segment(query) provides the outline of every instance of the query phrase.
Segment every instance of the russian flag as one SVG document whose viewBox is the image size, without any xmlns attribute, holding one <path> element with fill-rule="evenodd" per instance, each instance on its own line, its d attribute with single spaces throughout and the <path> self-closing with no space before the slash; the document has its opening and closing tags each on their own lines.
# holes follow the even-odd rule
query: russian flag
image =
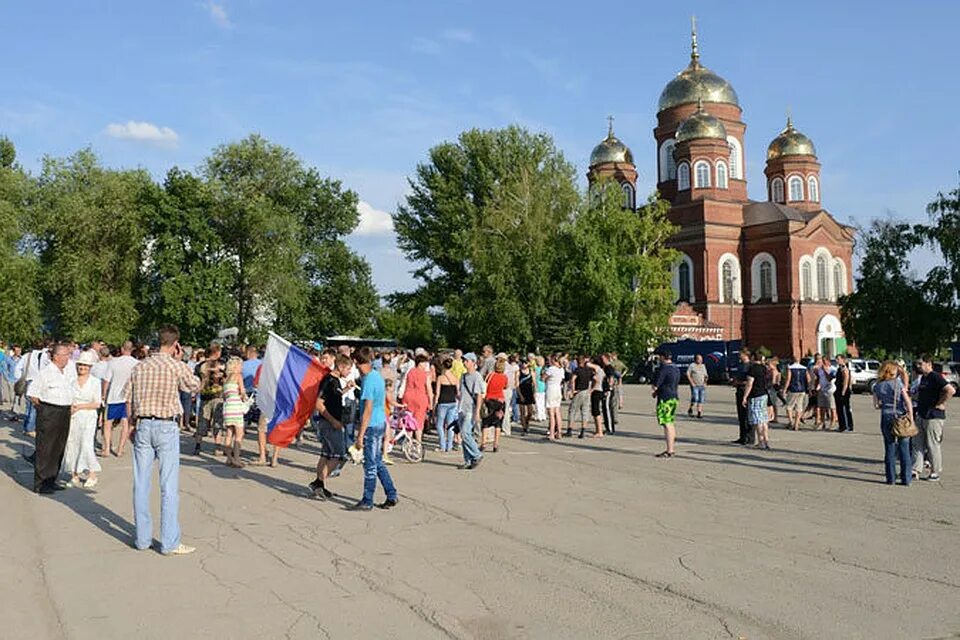
<svg viewBox="0 0 960 640">
<path fill-rule="evenodd" d="M 257 405 L 267 422 L 267 439 L 269 443 L 286 448 L 309 420 L 315 407 L 320 385 L 328 370 L 306 352 L 279 336 L 270 332 L 257 383 Z"/>
</svg>

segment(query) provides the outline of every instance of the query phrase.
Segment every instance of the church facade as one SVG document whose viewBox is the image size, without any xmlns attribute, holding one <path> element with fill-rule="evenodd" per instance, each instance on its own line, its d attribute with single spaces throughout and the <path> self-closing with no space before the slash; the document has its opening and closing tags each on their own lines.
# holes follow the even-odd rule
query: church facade
<svg viewBox="0 0 960 640">
<path fill-rule="evenodd" d="M 677 306 L 670 328 L 677 338 L 739 340 L 751 347 L 764 346 L 780 356 L 802 356 L 817 352 L 832 355 L 848 350 L 837 304 L 838 297 L 852 291 L 853 228 L 839 223 L 823 207 L 819 164 L 813 142 L 794 127 L 789 117 L 783 130 L 767 145 L 765 200 L 749 200 L 745 175 L 745 125 L 737 95 L 731 84 L 701 64 L 695 29 L 690 62 L 661 92 L 653 135 L 657 156 L 657 187 L 661 197 L 671 202 L 669 218 L 679 228 L 669 244 L 682 254 L 672 273 Z M 613 127 L 591 153 L 588 179 L 614 178 L 622 187 L 626 206 L 635 207 L 637 174 L 631 150 L 613 134 Z"/>
</svg>

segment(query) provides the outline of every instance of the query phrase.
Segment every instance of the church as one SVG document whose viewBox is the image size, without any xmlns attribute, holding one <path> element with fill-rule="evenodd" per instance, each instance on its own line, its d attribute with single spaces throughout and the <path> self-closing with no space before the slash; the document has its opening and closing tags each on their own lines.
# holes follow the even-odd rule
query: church
<svg viewBox="0 0 960 640">
<path fill-rule="evenodd" d="M 657 156 L 657 190 L 671 205 L 669 220 L 679 228 L 669 244 L 682 254 L 672 273 L 677 306 L 669 327 L 676 339 L 737 340 L 750 347 L 765 347 L 784 357 L 823 353 L 831 356 L 848 351 L 836 299 L 852 290 L 852 257 L 854 228 L 839 223 L 823 207 L 819 164 L 812 140 L 795 128 L 790 118 L 768 145 L 765 164 L 766 200 L 754 201 L 747 196 L 745 126 L 737 94 L 730 83 L 701 64 L 695 27 L 689 64 L 665 86 L 658 100 L 657 125 L 653 131 Z M 612 123 L 606 138 L 595 147 L 590 156 L 588 181 L 612 177 L 622 186 L 626 206 L 636 208 L 636 171 L 631 150 L 614 135 Z"/>
</svg>

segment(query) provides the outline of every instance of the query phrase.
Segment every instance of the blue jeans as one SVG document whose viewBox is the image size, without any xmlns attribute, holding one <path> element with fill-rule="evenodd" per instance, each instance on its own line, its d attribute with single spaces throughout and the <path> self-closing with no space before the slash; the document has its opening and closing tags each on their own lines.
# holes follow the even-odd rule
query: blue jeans
<svg viewBox="0 0 960 640">
<path fill-rule="evenodd" d="M 510 405 L 511 418 L 514 423 L 520 423 L 519 399 L 519 395 L 518 390 L 514 388 L 512 397 Z"/>
<path fill-rule="evenodd" d="M 453 444 L 453 438 L 454 434 L 451 426 L 456 420 L 458 416 L 457 403 L 441 403 L 437 405 L 435 414 L 437 431 L 439 439 L 439 447 L 441 451 L 451 451 Z"/>
<path fill-rule="evenodd" d="M 26 409 L 23 426 L 24 433 L 32 433 L 36 431 L 36 422 L 37 412 L 32 402 L 27 396 L 26 403 Z"/>
<path fill-rule="evenodd" d="M 136 529 L 136 549 L 147 549 L 151 544 L 153 531 L 150 507 L 153 461 L 159 459 L 159 474 L 161 497 L 161 553 L 169 553 L 180 545 L 180 528 L 178 519 L 179 497 L 179 462 L 180 450 L 179 429 L 176 421 L 144 420 L 137 421 L 133 439 L 133 471 L 134 475 L 133 500 Z"/>
<path fill-rule="evenodd" d="M 895 482 L 896 474 L 896 459 L 899 458 L 901 471 L 901 482 L 906 485 L 910 484 L 912 477 L 911 472 L 913 465 L 911 450 L 911 438 L 895 438 L 892 433 L 892 424 L 895 418 L 894 414 L 881 413 L 881 431 L 883 436 L 885 451 L 884 459 L 886 482 L 891 485 Z"/>
<path fill-rule="evenodd" d="M 482 456 L 473 434 L 473 414 L 460 413 L 460 431 L 462 442 L 462 448 L 464 460 L 466 464 L 470 464 L 482 458 Z"/>
<path fill-rule="evenodd" d="M 383 440 L 385 433 L 386 425 L 369 425 L 364 434 L 363 443 L 364 460 L 363 464 L 364 470 L 364 485 L 362 503 L 372 505 L 378 478 L 383 486 L 387 499 L 392 500 L 397 500 L 397 491 L 387 467 L 382 460 Z"/>
<path fill-rule="evenodd" d="M 691 404 L 703 404 L 705 400 L 705 386 L 691 386 Z"/>
</svg>

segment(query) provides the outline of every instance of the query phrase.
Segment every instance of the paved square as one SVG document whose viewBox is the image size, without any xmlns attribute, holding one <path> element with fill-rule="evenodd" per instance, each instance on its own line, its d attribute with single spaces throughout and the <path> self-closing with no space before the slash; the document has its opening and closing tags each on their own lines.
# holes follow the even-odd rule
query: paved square
<svg viewBox="0 0 960 640">
<path fill-rule="evenodd" d="M 945 479 L 939 483 L 918 482 L 909 488 L 883 485 L 879 419 L 866 396 L 854 396 L 855 434 L 771 431 L 772 451 L 755 451 L 726 443 L 736 437 L 731 389 L 711 388 L 706 419 L 679 418 L 678 458 L 653 459 L 663 447 L 646 387 L 629 387 L 619 435 L 598 440 L 544 441 L 540 435 L 510 438 L 474 472 L 458 471 L 458 455 L 431 453 L 419 466 L 398 462 L 391 470 L 402 494 L 398 509 L 356 514 L 342 509 L 360 496 L 360 469 L 350 468 L 329 487 L 343 497 L 330 503 L 305 498 L 316 460 L 314 443 L 286 453 L 282 467 L 232 470 L 210 457 L 182 456 L 181 515 L 185 542 L 198 546 L 197 554 L 174 559 L 132 550 L 131 457 L 107 460 L 96 492 L 68 490 L 51 499 L 28 492 L 32 468 L 18 456 L 27 441 L 9 423 L 0 428 L 0 535 L 3 541 L 2 638 L 623 638 L 960 638 L 960 435 L 954 402 L 945 435 Z"/>
</svg>

